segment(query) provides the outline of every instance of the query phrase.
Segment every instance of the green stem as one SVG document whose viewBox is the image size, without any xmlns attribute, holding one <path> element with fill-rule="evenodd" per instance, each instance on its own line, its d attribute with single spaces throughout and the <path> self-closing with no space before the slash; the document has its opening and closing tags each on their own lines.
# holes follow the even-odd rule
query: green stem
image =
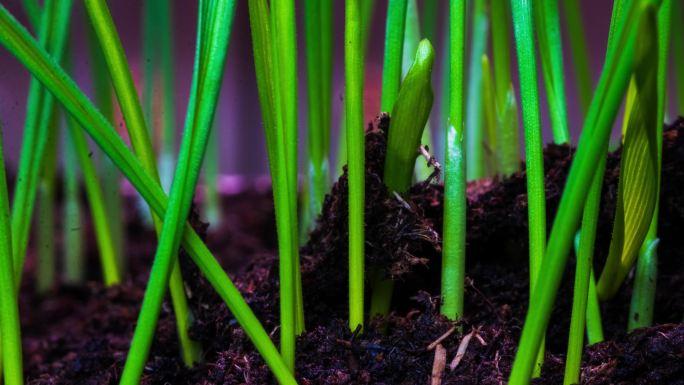
<svg viewBox="0 0 684 385">
<path fill-rule="evenodd" d="M 466 163 L 468 180 L 476 180 L 485 176 L 484 161 L 484 152 L 482 123 L 481 104 L 482 77 L 481 68 L 481 59 L 486 50 L 489 24 L 485 0 L 475 0 L 474 4 L 470 46 L 468 70 L 468 77 L 465 121 L 466 133 L 465 131 L 466 148 L 465 152 L 467 157 Z"/>
<path fill-rule="evenodd" d="M 349 326 L 352 331 L 359 326 L 364 327 L 364 267 L 365 245 L 364 238 L 365 224 L 364 220 L 365 200 L 365 152 L 363 116 L 363 103 L 364 61 L 361 6 L 359 0 L 345 0 L 345 103 L 348 169 L 349 197 L 349 299 Z M 403 12 L 400 23 L 403 25 L 405 16 Z"/>
<path fill-rule="evenodd" d="M 55 235 L 56 178 L 57 166 L 57 144 L 59 114 L 57 109 L 53 107 L 48 128 L 46 146 L 37 194 L 38 209 L 36 213 L 37 225 L 37 251 L 38 261 L 36 275 L 36 289 L 39 294 L 44 294 L 54 286 L 56 276 Z"/>
<path fill-rule="evenodd" d="M 23 377 L 22 347 L 16 286 L 14 280 L 14 273 L 12 247 L 12 237 L 10 220 L 9 199 L 6 180 L 3 148 L 2 131 L 0 126 L 0 310 L 0 342 L 0 367 L 0 380 L 4 380 L 5 385 L 23 385 Z"/>
<path fill-rule="evenodd" d="M 157 215 L 164 215 L 168 202 L 168 198 L 157 181 L 143 167 L 139 160 L 130 150 L 109 122 L 93 105 L 75 83 L 38 44 L 20 24 L 12 17 L 4 6 L 0 6 L 0 43 L 8 49 L 62 104 L 67 111 L 74 116 L 97 144 L 121 171 L 134 187 L 144 198 Z M 206 246 L 190 226 L 186 223 L 182 245 L 212 286 L 223 300 L 262 356 L 267 364 L 281 384 L 296 384 L 295 380 L 264 329 L 236 287 Z"/>
<path fill-rule="evenodd" d="M 586 325 L 587 341 L 589 345 L 595 344 L 604 341 L 604 337 L 600 305 L 596 288 L 596 281 L 593 267 L 590 275 L 587 310 L 586 317 Z"/>
<path fill-rule="evenodd" d="M 672 5 L 673 8 L 672 13 L 672 36 L 673 44 L 672 49 L 674 61 L 675 85 L 678 104 L 677 107 L 679 114 L 684 114 L 684 31 L 684 24 L 680 22 L 684 16 L 684 7 L 681 1 L 674 1 Z"/>
<path fill-rule="evenodd" d="M 204 170 L 204 191 L 205 195 L 204 208 L 204 212 L 208 222 L 210 223 L 213 229 L 218 229 L 220 225 L 221 211 L 221 198 L 218 191 L 219 175 L 219 150 L 220 140 L 218 127 L 221 127 L 217 122 L 221 120 L 218 114 L 214 120 L 214 126 L 211 131 L 206 151 Z"/>
<path fill-rule="evenodd" d="M 562 44 L 558 4 L 558 0 L 537 1 L 534 5 L 534 12 L 539 48 L 545 83 L 554 143 L 559 144 L 566 144 L 570 142 L 570 136 L 567 118 Z"/>
<path fill-rule="evenodd" d="M 507 0 L 490 7 L 492 23 L 492 54 L 494 74 L 494 87 L 497 97 L 497 105 L 501 109 L 506 103 L 508 90 L 511 83 L 510 35 L 511 21 L 510 3 Z"/>
<path fill-rule="evenodd" d="M 585 205 L 583 213 L 579 244 L 577 250 L 571 319 L 564 379 L 564 385 L 580 384 L 580 371 L 584 340 L 586 314 L 588 306 L 589 288 L 592 275 L 592 264 L 596 234 L 598 224 L 602 185 L 606 161 L 605 155 L 601 160 L 595 173 Z"/>
<path fill-rule="evenodd" d="M 657 247 L 660 240 L 656 239 L 647 244 L 643 245 L 637 260 L 636 270 L 628 320 L 628 331 L 632 331 L 637 328 L 650 326 L 653 322 L 653 314 L 657 277 L 657 263 L 658 259 L 657 252 Z"/>
<path fill-rule="evenodd" d="M 526 172 L 527 180 L 530 275 L 530 299 L 535 291 L 546 246 L 546 204 L 544 182 L 543 149 L 540 118 L 540 107 L 537 83 L 537 69 L 534 42 L 534 28 L 532 14 L 532 3 L 527 0 L 513 0 L 512 5 L 512 11 L 514 23 L 514 29 L 520 81 L 520 88 L 525 139 Z M 537 377 L 541 371 L 544 348 L 542 344 L 538 350 L 538 357 L 534 367 L 533 376 Z"/>
<path fill-rule="evenodd" d="M 407 6 L 408 0 L 389 0 L 387 11 L 382 79 L 381 102 L 381 111 L 386 112 L 391 112 L 400 89 L 402 69 L 402 60 Z"/>
<path fill-rule="evenodd" d="M 465 244 L 466 226 L 466 178 L 465 159 L 463 151 L 464 100 L 465 26 L 466 17 L 465 0 L 450 0 L 449 12 L 449 118 L 446 127 L 444 178 L 444 204 L 443 245 L 441 288 L 442 298 L 441 314 L 452 320 L 460 319 L 464 313 Z"/>
<path fill-rule="evenodd" d="M 105 0 L 84 0 L 91 23 L 100 43 L 120 106 L 134 151 L 139 157 L 147 172 L 159 181 L 155 157 L 150 138 L 145 122 L 142 109 L 121 42 Z M 188 313 L 181 313 L 188 305 L 173 308 L 176 315 L 179 338 L 181 345 L 182 358 L 187 366 L 191 366 L 200 359 L 198 353 L 200 349 L 196 341 L 192 340 L 187 333 L 187 329 L 181 327 L 183 320 L 192 319 Z M 173 296 L 184 292 L 182 278 L 180 272 L 180 267 L 176 256 L 171 278 L 169 285 L 178 286 L 170 290 Z M 161 220 L 157 217 L 153 216 L 158 236 L 161 231 Z M 188 299 L 174 298 L 171 302 L 175 304 Z"/>
<path fill-rule="evenodd" d="M 592 96 L 593 83 L 589 58 L 582 17 L 581 6 L 579 0 L 567 0 L 562 2 L 566 20 L 568 37 L 573 65 L 573 69 L 583 115 L 586 115 Z"/>
<path fill-rule="evenodd" d="M 65 193 L 65 198 L 63 218 L 63 234 L 65 239 L 63 251 L 64 255 L 64 281 L 71 284 L 82 283 L 84 278 L 84 227 L 83 217 L 80 200 L 80 188 L 78 159 L 75 153 L 76 149 L 73 142 L 71 135 L 68 130 L 64 130 L 62 145 L 64 152 L 64 173 L 65 183 L 64 187 Z"/>
</svg>

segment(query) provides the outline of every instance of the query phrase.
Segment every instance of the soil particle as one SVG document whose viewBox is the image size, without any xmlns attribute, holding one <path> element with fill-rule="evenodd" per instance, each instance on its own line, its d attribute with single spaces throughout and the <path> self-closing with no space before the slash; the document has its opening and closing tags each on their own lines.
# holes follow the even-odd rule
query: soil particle
<svg viewBox="0 0 684 385">
<path fill-rule="evenodd" d="M 391 314 L 371 320 L 362 334 L 350 331 L 347 324 L 347 175 L 342 175 L 326 198 L 322 214 L 301 253 L 307 331 L 298 339 L 296 373 L 300 384 L 431 384 L 436 350 L 427 348 L 440 338 L 447 366 L 441 371 L 441 384 L 505 384 L 510 371 L 528 302 L 526 173 L 472 183 L 468 187 L 466 317 L 456 325 L 438 314 L 443 188 L 439 184 L 418 183 L 402 196 L 388 194 L 381 179 L 388 118 L 381 115 L 366 131 L 366 258 L 369 270 L 380 271 L 396 280 Z M 154 236 L 133 217 L 129 225 L 131 276 L 125 284 L 105 290 L 98 282 L 76 287 L 60 285 L 47 297 L 34 296 L 28 279 L 22 290 L 21 305 L 26 372 L 30 384 L 116 384 L 122 369 L 155 247 Z M 660 222 L 659 273 L 653 327 L 625 333 L 632 280 L 630 276 L 614 299 L 602 305 L 605 342 L 585 348 L 582 370 L 582 384 L 684 384 L 684 291 L 684 273 L 681 262 L 681 230 L 684 226 L 684 204 L 680 186 L 684 184 L 684 120 L 679 120 L 664 133 Z M 168 303 L 163 307 L 155 340 L 143 378 L 143 384 L 273 384 L 270 372 L 228 310 L 187 257 L 180 255 L 195 322 L 190 332 L 205 348 L 205 361 L 192 369 L 184 368 L 179 359 L 172 312 Z M 225 218 L 232 218 L 207 235 L 207 242 L 277 344 L 278 336 L 278 275 L 272 205 L 269 193 L 227 197 Z M 561 384 L 570 310 L 574 261 L 570 258 L 547 332 L 547 347 L 542 376 L 535 384 Z M 609 154 L 598 229 L 595 267 L 598 274 L 608 248 L 619 173 L 619 152 Z M 548 218 L 553 218 L 572 159 L 573 148 L 549 145 L 544 153 Z M 453 369 L 449 368 L 458 354 L 462 357 Z M 190 221 L 202 228 L 195 215 Z"/>
</svg>

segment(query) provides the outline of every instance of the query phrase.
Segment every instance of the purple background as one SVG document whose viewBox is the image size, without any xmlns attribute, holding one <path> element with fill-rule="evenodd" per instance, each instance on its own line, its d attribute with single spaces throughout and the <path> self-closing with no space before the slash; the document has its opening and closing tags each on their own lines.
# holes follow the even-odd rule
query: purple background
<svg viewBox="0 0 684 385">
<path fill-rule="evenodd" d="M 238 1 L 219 110 L 220 172 L 230 174 L 240 174 L 250 177 L 262 176 L 268 173 L 252 57 L 247 5 L 247 1 Z M 4 48 L 0 48 L 0 124 L 3 128 L 7 167 L 16 166 L 21 140 L 29 80 L 29 74 Z M 173 12 L 177 89 L 177 122 L 182 123 L 191 80 L 194 50 L 197 6 L 195 1 L 174 1 Z M 116 0 L 109 3 L 134 75 L 138 83 L 142 58 L 142 0 Z M 378 112 L 386 1 L 378 1 L 373 17 L 374 23 L 366 61 L 366 120 L 370 119 Z M 602 64 L 610 19 L 612 2 L 584 0 L 582 4 L 594 79 L 596 81 Z M 81 1 L 76 1 L 75 11 L 72 17 L 71 35 L 75 59 L 76 80 L 90 96 L 91 92 L 85 23 L 86 17 Z M 335 64 L 333 90 L 333 139 L 336 135 L 343 92 L 343 2 L 337 1 L 334 24 Z M 573 140 L 577 140 L 581 124 L 579 104 L 566 42 L 566 88 L 568 99 L 568 114 Z M 299 16 L 298 26 L 299 44 L 299 66 L 300 132 L 306 127 L 305 63 L 304 59 L 303 26 L 301 19 L 301 1 L 297 1 Z M 12 14 L 26 25 L 27 21 L 19 0 L 2 1 Z M 540 82 L 545 143 L 551 138 L 543 84 Z M 442 59 L 438 58 L 433 80 L 438 95 Z M 441 18 L 446 15 L 448 1 L 440 0 Z M 443 53 L 441 38 L 435 44 L 439 56 Z M 439 112 L 440 101 L 436 99 L 433 117 Z M 440 23 L 438 36 L 443 36 L 444 23 Z M 300 148 L 305 149 L 305 141 L 300 139 Z M 336 151 L 336 144 L 332 145 L 333 156 Z M 513 61 L 516 56 L 511 45 Z"/>
</svg>

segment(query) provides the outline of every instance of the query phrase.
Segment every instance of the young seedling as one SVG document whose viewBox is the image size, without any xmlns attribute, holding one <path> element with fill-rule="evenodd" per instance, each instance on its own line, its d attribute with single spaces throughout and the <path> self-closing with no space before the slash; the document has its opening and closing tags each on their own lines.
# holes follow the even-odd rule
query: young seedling
<svg viewBox="0 0 684 385">
<path fill-rule="evenodd" d="M 55 97 L 89 134 L 95 142 L 120 170 L 133 186 L 143 197 L 157 215 L 164 215 L 168 202 L 168 198 L 157 181 L 147 173 L 136 156 L 132 153 L 107 120 L 93 105 L 75 83 L 49 56 L 7 10 L 4 6 L 0 6 L 0 43 L 8 49 Z M 273 372 L 278 381 L 283 384 L 294 384 L 295 380 L 266 332 L 234 284 L 190 225 L 186 223 L 182 245 L 199 269 L 226 304 Z"/>
<path fill-rule="evenodd" d="M 444 209 L 442 270 L 441 287 L 442 299 L 441 314 L 452 320 L 460 319 L 463 315 L 464 299 L 465 256 L 466 214 L 466 171 L 463 145 L 464 113 L 465 32 L 466 16 L 465 0 L 451 0 L 449 7 L 449 92 L 449 117 L 446 127 L 444 178 Z"/>
<path fill-rule="evenodd" d="M 37 240 L 38 256 L 36 278 L 36 289 L 38 293 L 44 294 L 53 288 L 56 279 L 55 230 L 56 183 L 58 144 L 60 114 L 57 108 L 53 108 L 48 126 L 46 146 L 37 193 L 37 202 L 38 208 L 36 212 L 37 226 Z M 113 269 L 116 271 L 116 264 Z"/>
<path fill-rule="evenodd" d="M 401 86 L 402 62 L 406 17 L 406 13 L 408 0 L 390 0 L 388 4 L 385 37 L 385 44 L 382 79 L 381 104 L 381 111 L 386 112 L 392 111 Z"/>
<path fill-rule="evenodd" d="M 63 248 L 64 258 L 64 265 L 63 278 L 66 283 L 74 284 L 82 282 L 84 277 L 84 239 L 81 229 L 84 224 L 80 200 L 80 183 L 78 161 L 76 154 L 76 149 L 69 131 L 65 130 L 63 135 L 62 146 L 64 150 L 64 192 L 65 196 L 64 211 L 64 235 L 65 239 Z"/>
<path fill-rule="evenodd" d="M 580 1 L 562 1 L 564 13 L 566 21 L 568 40 L 570 44 L 570 48 L 574 74 L 576 81 L 582 113 L 586 115 L 592 96 L 592 89 L 593 91 L 591 68 L 589 62 L 589 56 L 581 13 Z"/>
</svg>

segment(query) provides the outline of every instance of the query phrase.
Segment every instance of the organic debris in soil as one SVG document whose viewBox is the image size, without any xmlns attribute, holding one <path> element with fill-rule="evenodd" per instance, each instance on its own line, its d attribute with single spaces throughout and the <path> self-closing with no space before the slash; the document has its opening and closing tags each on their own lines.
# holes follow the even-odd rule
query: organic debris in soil
<svg viewBox="0 0 684 385">
<path fill-rule="evenodd" d="M 307 331 L 298 339 L 297 374 L 300 384 L 433 384 L 503 384 L 507 380 L 528 303 L 526 174 L 522 171 L 508 178 L 473 183 L 468 186 L 466 317 L 458 326 L 438 315 L 439 274 L 443 191 L 441 185 L 418 183 L 405 196 L 388 195 L 381 178 L 388 119 L 382 116 L 366 132 L 367 263 L 397 280 L 392 315 L 370 321 L 363 334 L 353 333 L 347 327 L 347 257 L 346 176 L 342 176 L 326 199 L 318 226 L 302 251 L 302 276 L 305 299 Z M 681 384 L 684 377 L 684 326 L 679 323 L 684 312 L 684 275 L 679 254 L 684 217 L 684 203 L 679 186 L 684 185 L 684 121 L 680 120 L 665 132 L 663 150 L 658 287 L 654 315 L 656 326 L 625 333 L 632 282 L 630 277 L 613 301 L 603 304 L 605 342 L 586 348 L 582 368 L 583 384 Z M 32 384 L 80 383 L 116 383 L 123 364 L 145 282 L 138 278 L 119 288 L 60 289 L 53 298 L 40 299 L 21 297 L 28 374 Z M 183 266 L 196 321 L 190 333 L 204 344 L 206 361 L 193 369 L 185 369 L 179 361 L 170 305 L 164 308 L 143 384 L 266 384 L 274 382 L 266 366 L 221 300 L 186 259 Z M 240 273 L 232 278 L 268 331 L 278 338 L 278 289 L 277 262 L 271 242 L 271 254 L 233 254 L 230 241 L 216 253 L 224 265 L 233 266 Z M 573 263 L 571 259 L 557 298 L 547 334 L 547 349 L 542 376 L 535 384 L 561 383 L 571 301 Z M 599 271 L 609 243 L 619 172 L 619 152 L 609 154 L 598 230 L 595 268 Z M 570 147 L 551 145 L 545 150 L 545 163 L 548 218 L 553 218 L 574 153 Z M 50 311 L 60 313 L 58 322 L 43 324 Z M 272 211 L 264 222 L 273 241 Z M 243 217 L 262 210 L 255 204 Z M 234 225 L 224 231 L 245 231 Z M 62 309 L 77 309 L 68 314 Z M 254 200 L 248 194 L 243 201 Z"/>
</svg>

